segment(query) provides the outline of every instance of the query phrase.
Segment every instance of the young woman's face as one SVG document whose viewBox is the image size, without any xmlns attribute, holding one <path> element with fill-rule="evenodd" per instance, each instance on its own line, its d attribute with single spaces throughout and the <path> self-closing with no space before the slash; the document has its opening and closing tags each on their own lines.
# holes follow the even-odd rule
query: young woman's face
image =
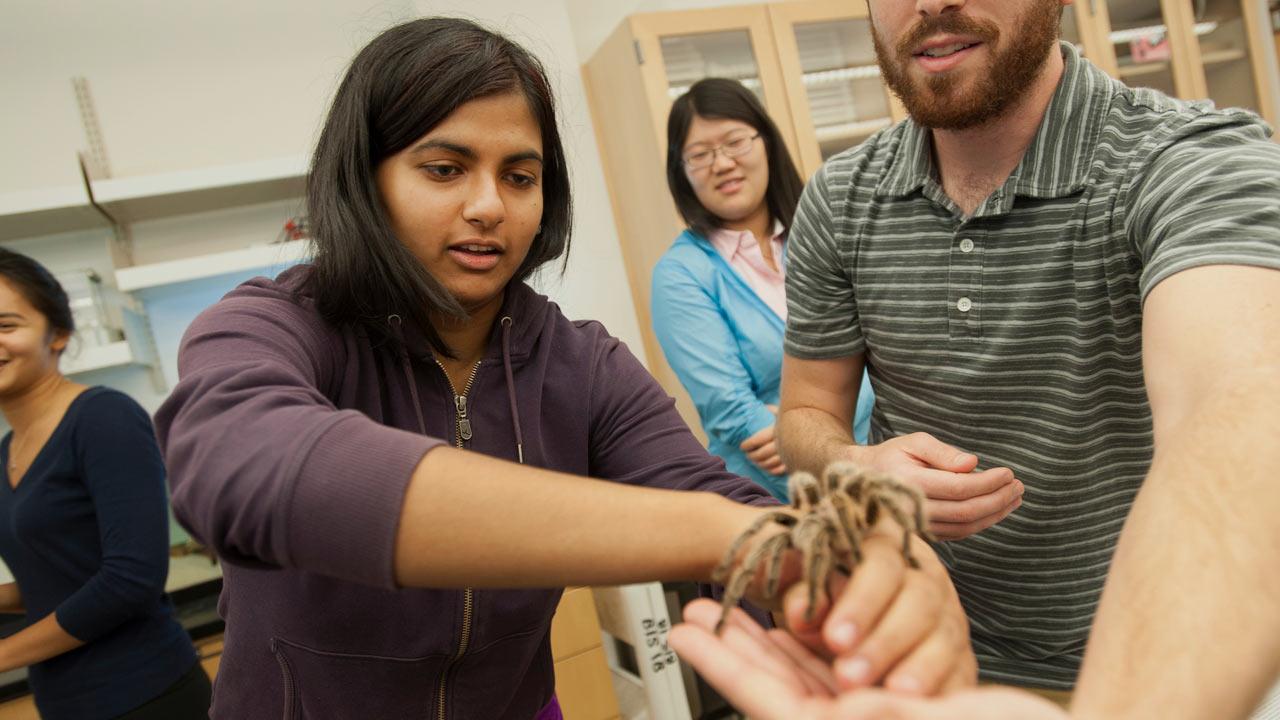
<svg viewBox="0 0 1280 720">
<path fill-rule="evenodd" d="M 543 208 L 542 180 L 543 172 L 541 132 L 524 96 L 517 92 L 468 101 L 408 148 L 384 160 L 376 170 L 377 185 L 397 237 L 470 314 L 501 302 L 503 290 L 523 262 L 539 229 Z"/>
<path fill-rule="evenodd" d="M 44 377 L 57 371 L 59 354 L 65 349 L 68 339 L 67 335 L 50 333 L 46 317 L 37 310 L 5 278 L 0 278 L 0 397 L 10 397 L 20 394 Z"/>
<path fill-rule="evenodd" d="M 763 137 L 755 137 L 744 154 L 733 157 L 726 156 L 724 145 L 757 135 L 757 130 L 744 122 L 730 119 L 709 119 L 694 114 L 682 151 L 682 157 L 686 158 L 718 148 L 709 166 L 692 169 L 686 161 L 685 173 L 696 196 L 703 207 L 730 226 L 748 220 L 764 206 L 769 174 L 768 160 Z"/>
</svg>

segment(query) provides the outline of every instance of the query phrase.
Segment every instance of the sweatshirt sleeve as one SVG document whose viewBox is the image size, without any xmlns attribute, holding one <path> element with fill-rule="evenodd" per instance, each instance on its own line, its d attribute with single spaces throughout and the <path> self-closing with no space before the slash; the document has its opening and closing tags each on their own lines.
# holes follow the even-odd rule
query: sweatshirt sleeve
<svg viewBox="0 0 1280 720">
<path fill-rule="evenodd" d="M 778 504 L 762 487 L 747 479 L 728 472 L 720 459 L 710 454 L 696 438 L 676 410 L 674 401 L 621 342 L 609 336 L 602 342 L 593 364 L 591 388 L 591 475 L 629 484 L 668 489 L 714 492 L 735 501 L 755 505 Z"/>
<path fill-rule="evenodd" d="M 168 568 L 168 517 L 164 484 L 165 474 L 149 416 L 136 402 L 121 393 L 109 392 L 88 398 L 78 417 L 73 448 L 92 502 L 99 533 L 101 559 L 98 572 L 54 610 L 60 626 L 77 639 L 88 643 L 130 620 L 149 611 L 163 595 Z"/>
<path fill-rule="evenodd" d="M 356 410 L 338 410 L 321 389 L 330 386 L 341 363 L 341 347 L 319 317 L 287 296 L 244 286 L 201 315 L 186 332 L 179 353 L 179 382 L 157 415 L 157 428 L 170 476 L 175 516 L 198 538 L 230 561 L 290 567 L 372 586 L 394 588 L 394 542 L 407 484 L 421 458 L 441 441 L 379 424 Z"/>
</svg>

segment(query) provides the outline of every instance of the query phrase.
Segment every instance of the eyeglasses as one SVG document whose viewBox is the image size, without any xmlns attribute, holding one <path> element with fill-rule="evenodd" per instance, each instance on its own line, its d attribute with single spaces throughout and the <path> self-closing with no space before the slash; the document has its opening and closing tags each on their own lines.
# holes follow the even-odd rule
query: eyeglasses
<svg viewBox="0 0 1280 720">
<path fill-rule="evenodd" d="M 760 138 L 760 132 L 750 135 L 743 135 L 731 138 L 716 146 L 691 152 L 683 156 L 682 160 L 688 169 L 694 170 L 709 167 L 714 163 L 716 152 L 722 153 L 726 158 L 733 158 L 743 156 L 752 150 L 755 139 Z"/>
</svg>

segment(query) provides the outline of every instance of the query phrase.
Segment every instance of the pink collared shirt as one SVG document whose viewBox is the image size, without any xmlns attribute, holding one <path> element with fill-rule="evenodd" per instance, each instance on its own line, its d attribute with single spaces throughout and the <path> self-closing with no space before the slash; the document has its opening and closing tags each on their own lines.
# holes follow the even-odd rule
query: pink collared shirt
<svg viewBox="0 0 1280 720">
<path fill-rule="evenodd" d="M 758 241 L 750 230 L 737 231 L 725 229 L 711 231 L 709 240 L 718 253 L 742 276 L 750 288 L 785 322 L 787 315 L 785 292 L 785 269 L 782 263 L 783 251 L 782 228 L 780 224 L 775 223 L 770 241 L 773 260 L 779 269 L 775 270 L 766 263 Z"/>
</svg>

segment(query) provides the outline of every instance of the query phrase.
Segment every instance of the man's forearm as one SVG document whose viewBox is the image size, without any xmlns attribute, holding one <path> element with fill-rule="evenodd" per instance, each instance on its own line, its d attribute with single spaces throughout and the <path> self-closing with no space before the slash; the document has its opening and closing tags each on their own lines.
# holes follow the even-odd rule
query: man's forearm
<svg viewBox="0 0 1280 720">
<path fill-rule="evenodd" d="M 798 470 L 818 474 L 835 459 L 850 459 L 850 450 L 855 443 L 848 423 L 843 423 L 827 412 L 811 408 L 795 408 L 784 410 L 780 416 L 777 427 L 779 446 L 784 463 L 793 471 Z"/>
<path fill-rule="evenodd" d="M 1280 455 L 1274 433 L 1280 425 L 1280 368 L 1260 369 L 1255 382 L 1238 384 L 1205 396 L 1177 427 L 1157 439 L 1156 455 L 1148 477 L 1125 526 L 1094 626 L 1072 709 L 1075 717 L 1108 719 L 1170 717 L 1217 720 L 1247 717 L 1280 673 L 1280 574 L 1276 570 L 1280 549 L 1280 483 L 1275 482 Z"/>
</svg>

